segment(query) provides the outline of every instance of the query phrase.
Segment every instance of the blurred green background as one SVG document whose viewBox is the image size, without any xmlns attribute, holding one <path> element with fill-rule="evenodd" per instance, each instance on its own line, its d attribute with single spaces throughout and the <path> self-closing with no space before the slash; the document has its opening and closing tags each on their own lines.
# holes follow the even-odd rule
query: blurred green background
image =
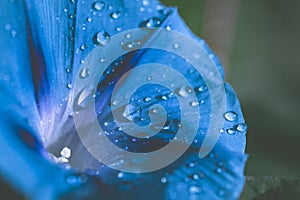
<svg viewBox="0 0 300 200">
<path fill-rule="evenodd" d="M 300 0 L 205 0 L 163 0 L 162 2 L 168 5 L 177 6 L 180 14 L 195 34 L 205 40 L 218 55 L 225 67 L 226 79 L 234 88 L 239 96 L 246 121 L 249 127 L 247 138 L 247 152 L 250 156 L 246 168 L 246 175 L 267 176 L 283 176 L 300 177 L 300 101 L 300 9 Z"/>
</svg>

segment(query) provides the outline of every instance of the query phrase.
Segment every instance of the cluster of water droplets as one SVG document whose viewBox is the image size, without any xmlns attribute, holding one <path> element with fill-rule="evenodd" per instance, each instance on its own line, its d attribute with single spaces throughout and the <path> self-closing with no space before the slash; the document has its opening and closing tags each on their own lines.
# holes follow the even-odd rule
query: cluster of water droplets
<svg viewBox="0 0 300 200">
<path fill-rule="evenodd" d="M 247 125 L 244 123 L 237 123 L 239 124 L 235 124 L 232 128 L 227 129 L 226 132 L 227 134 L 232 135 L 239 133 L 245 133 L 247 130 Z M 229 111 L 225 113 L 223 114 L 225 115 L 223 115 L 226 121 L 233 123 L 235 123 L 238 119 L 239 117 L 237 113 L 233 111 Z M 222 133 L 226 131 L 223 129 L 220 130 L 221 134 Z"/>
</svg>

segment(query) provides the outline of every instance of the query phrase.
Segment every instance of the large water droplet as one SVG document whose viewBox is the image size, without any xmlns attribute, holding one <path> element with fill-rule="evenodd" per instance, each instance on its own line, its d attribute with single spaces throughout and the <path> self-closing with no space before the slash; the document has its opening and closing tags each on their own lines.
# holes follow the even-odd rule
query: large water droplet
<svg viewBox="0 0 300 200">
<path fill-rule="evenodd" d="M 246 132 L 247 130 L 247 125 L 245 123 L 241 123 L 237 125 L 235 126 L 237 127 L 235 127 L 237 131 L 241 132 L 242 133 Z"/>
<path fill-rule="evenodd" d="M 90 68 L 83 68 L 80 73 L 80 78 L 85 78 L 89 77 L 91 73 L 89 69 Z"/>
<path fill-rule="evenodd" d="M 99 32 L 95 34 L 93 40 L 96 45 L 100 45 L 105 46 L 110 40 L 110 35 L 105 31 L 99 31 Z"/>
<path fill-rule="evenodd" d="M 236 121 L 238 116 L 237 115 L 235 112 L 231 111 L 228 112 L 227 111 L 224 115 L 224 118 L 228 121 L 233 122 L 231 121 Z"/>
<path fill-rule="evenodd" d="M 78 96 L 76 98 L 77 104 L 75 108 L 78 109 L 86 108 L 92 101 L 95 98 L 94 91 L 93 89 L 85 88 L 80 92 L 79 92 Z"/>
<path fill-rule="evenodd" d="M 121 17 L 121 12 L 117 11 L 113 12 L 110 14 L 111 18 L 115 20 L 119 19 L 120 15 Z"/>
</svg>

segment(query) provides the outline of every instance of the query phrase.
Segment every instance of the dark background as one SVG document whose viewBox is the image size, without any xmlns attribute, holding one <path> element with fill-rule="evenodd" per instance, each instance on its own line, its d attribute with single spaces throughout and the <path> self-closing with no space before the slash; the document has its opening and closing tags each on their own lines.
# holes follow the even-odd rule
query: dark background
<svg viewBox="0 0 300 200">
<path fill-rule="evenodd" d="M 246 169 L 246 175 L 267 176 L 283 176 L 300 177 L 300 88 L 300 0 L 294 0 L 192 0 L 162 0 L 166 4 L 178 7 L 179 12 L 194 33 L 205 40 L 220 58 L 225 68 L 226 79 L 235 89 L 241 102 L 244 115 L 249 128 L 247 136 L 247 152 L 249 156 Z"/>
</svg>

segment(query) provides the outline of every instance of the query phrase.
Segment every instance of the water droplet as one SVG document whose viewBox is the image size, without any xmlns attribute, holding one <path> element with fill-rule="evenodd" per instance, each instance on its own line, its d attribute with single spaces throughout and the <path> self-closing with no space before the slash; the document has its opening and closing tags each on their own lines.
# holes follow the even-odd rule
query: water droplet
<svg viewBox="0 0 300 200">
<path fill-rule="evenodd" d="M 172 30 L 172 26 L 170 25 L 168 25 L 165 27 L 167 31 L 171 31 Z"/>
<path fill-rule="evenodd" d="M 199 102 L 197 101 L 194 101 L 190 102 L 190 105 L 193 107 L 195 107 L 199 105 Z"/>
<path fill-rule="evenodd" d="M 232 135 L 236 134 L 236 130 L 231 128 L 232 129 L 227 129 L 226 132 L 231 135 Z"/>
<path fill-rule="evenodd" d="M 123 172 L 119 172 L 117 175 L 118 178 L 123 178 L 124 174 Z"/>
<path fill-rule="evenodd" d="M 198 186 L 192 185 L 194 186 L 190 186 L 189 188 L 189 192 L 192 194 L 200 193 L 201 192 L 201 188 Z"/>
<path fill-rule="evenodd" d="M 245 123 L 241 123 L 237 125 L 235 126 L 237 127 L 235 127 L 237 131 L 241 132 L 242 133 L 246 132 L 248 127 L 247 126 Z"/>
<path fill-rule="evenodd" d="M 129 39 L 133 36 L 129 33 L 127 33 L 125 36 L 126 39 Z"/>
<path fill-rule="evenodd" d="M 70 158 L 71 156 L 71 149 L 67 147 L 65 147 L 61 150 L 60 155 L 65 158 Z"/>
<path fill-rule="evenodd" d="M 79 93 L 77 97 L 76 96 L 77 101 L 77 105 L 79 107 L 75 109 L 79 109 L 86 108 L 92 101 L 94 97 L 95 99 L 94 91 L 93 89 L 85 88 L 80 92 Z"/>
<path fill-rule="evenodd" d="M 154 27 L 158 27 L 161 23 L 160 19 L 155 17 L 153 18 L 151 18 L 147 20 L 142 22 L 140 26 L 143 27 L 147 27 L 149 28 Z"/>
<path fill-rule="evenodd" d="M 196 91 L 199 92 L 203 92 L 207 90 L 208 88 L 205 86 L 200 86 L 196 88 Z"/>
<path fill-rule="evenodd" d="M 86 51 L 87 45 L 88 44 L 83 44 L 80 46 L 80 50 L 84 51 L 85 49 Z"/>
<path fill-rule="evenodd" d="M 150 3 L 149 0 L 143 0 L 142 3 L 143 6 L 149 6 Z"/>
<path fill-rule="evenodd" d="M 89 22 L 92 22 L 94 20 L 90 17 L 88 17 L 85 19 Z"/>
<path fill-rule="evenodd" d="M 93 8 L 98 11 L 101 11 L 104 7 L 105 6 L 104 2 L 100 1 L 102 2 L 96 2 L 93 4 Z"/>
<path fill-rule="evenodd" d="M 148 102 L 152 100 L 152 98 L 150 97 L 145 97 L 144 100 L 144 102 Z"/>
<path fill-rule="evenodd" d="M 90 68 L 83 68 L 80 73 L 80 78 L 85 78 L 89 77 L 91 73 L 89 69 Z"/>
<path fill-rule="evenodd" d="M 220 133 L 224 133 L 225 131 L 223 128 L 219 130 Z"/>
<path fill-rule="evenodd" d="M 192 176 L 191 176 L 193 180 L 198 180 L 200 178 L 198 174 L 194 173 L 196 174 L 192 174 Z"/>
<path fill-rule="evenodd" d="M 17 31 L 15 30 L 11 30 L 11 35 L 14 39 L 17 35 Z"/>
<path fill-rule="evenodd" d="M 173 46 L 173 48 L 177 50 L 178 48 L 179 50 L 180 46 L 178 43 L 174 43 Z"/>
<path fill-rule="evenodd" d="M 65 9 L 63 10 L 65 13 L 69 11 L 68 10 L 67 8 L 63 8 Z"/>
<path fill-rule="evenodd" d="M 166 183 L 167 181 L 166 177 L 162 177 L 160 181 L 162 182 L 160 183 Z"/>
<path fill-rule="evenodd" d="M 160 95 L 156 97 L 157 99 L 166 101 L 167 99 L 168 101 L 168 97 L 164 95 Z"/>
<path fill-rule="evenodd" d="M 237 114 L 235 112 L 231 111 L 227 112 L 224 114 L 224 117 L 226 120 L 231 122 L 237 120 Z"/>
<path fill-rule="evenodd" d="M 223 172 L 223 169 L 222 168 L 218 168 L 214 171 L 218 174 L 219 174 Z"/>
<path fill-rule="evenodd" d="M 100 57 L 99 62 L 102 63 L 106 62 L 106 58 L 104 57 L 102 58 L 101 59 Z"/>
<path fill-rule="evenodd" d="M 152 108 L 152 113 L 157 114 L 161 111 L 160 110 L 159 108 L 154 108 L 153 110 Z"/>
<path fill-rule="evenodd" d="M 190 169 L 191 168 L 195 167 L 197 163 L 194 161 L 189 162 L 187 165 Z"/>
<path fill-rule="evenodd" d="M 121 17 L 121 12 L 117 11 L 113 12 L 112 12 L 110 16 L 111 16 L 111 18 L 115 20 L 119 19 L 120 15 Z"/>
<path fill-rule="evenodd" d="M 114 100 L 112 103 L 113 106 L 117 106 L 120 102 L 118 100 Z"/>
<path fill-rule="evenodd" d="M 132 48 L 136 48 L 141 45 L 141 42 L 137 40 L 135 41 L 124 43 L 122 42 L 121 46 L 122 44 L 122 49 L 127 50 L 131 50 Z"/>
<path fill-rule="evenodd" d="M 192 91 L 189 87 L 181 87 L 177 90 L 177 94 L 182 97 L 188 97 Z"/>
<path fill-rule="evenodd" d="M 120 27 L 116 27 L 116 31 L 120 32 L 121 30 L 122 32 L 122 28 Z"/>
<path fill-rule="evenodd" d="M 68 83 L 67 86 L 68 89 L 71 89 L 73 85 L 70 83 Z"/>
<path fill-rule="evenodd" d="M 93 40 L 96 45 L 100 45 L 105 46 L 110 40 L 110 35 L 105 31 L 98 31 L 100 32 L 96 33 L 93 39 Z"/>
</svg>

